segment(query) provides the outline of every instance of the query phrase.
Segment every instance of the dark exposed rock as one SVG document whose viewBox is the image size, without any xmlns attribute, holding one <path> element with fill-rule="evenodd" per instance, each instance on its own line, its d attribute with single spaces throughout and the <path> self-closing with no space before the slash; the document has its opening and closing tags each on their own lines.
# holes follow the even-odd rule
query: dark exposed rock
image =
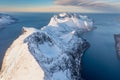
<svg viewBox="0 0 120 80">
<path fill-rule="evenodd" d="M 120 57 L 120 34 L 115 34 L 114 36 L 115 42 L 115 46 L 118 57 Z"/>
<path fill-rule="evenodd" d="M 44 56 L 44 54 L 40 53 L 38 53 L 36 49 L 40 50 L 39 49 L 39 45 L 43 44 L 47 42 L 47 43 L 52 44 L 51 47 L 57 44 L 55 42 L 50 35 L 49 37 L 48 34 L 47 34 L 43 32 L 36 32 L 26 38 L 24 41 L 26 43 L 27 41 L 29 49 L 31 53 L 35 58 L 36 60 L 39 64 L 39 65 L 43 64 L 41 65 L 46 64 L 51 65 L 50 68 L 45 68 L 47 67 L 43 66 L 44 68 L 42 69 L 46 69 L 47 72 L 45 72 L 46 77 L 45 78 L 47 78 L 49 74 L 50 75 L 52 76 L 55 72 L 68 70 L 70 71 L 69 75 L 70 73 L 70 79 L 73 80 L 83 80 L 81 76 L 81 58 L 84 52 L 84 50 L 85 52 L 88 47 L 89 49 L 90 44 L 84 39 L 82 39 L 83 43 L 81 43 L 81 39 L 78 38 L 77 42 L 74 42 L 73 47 L 69 47 L 71 48 L 66 50 L 68 51 L 63 51 L 63 53 L 57 57 L 55 58 L 49 58 Z M 71 41 L 70 43 L 72 43 Z M 44 79 L 46 80 L 48 79 Z"/>
</svg>

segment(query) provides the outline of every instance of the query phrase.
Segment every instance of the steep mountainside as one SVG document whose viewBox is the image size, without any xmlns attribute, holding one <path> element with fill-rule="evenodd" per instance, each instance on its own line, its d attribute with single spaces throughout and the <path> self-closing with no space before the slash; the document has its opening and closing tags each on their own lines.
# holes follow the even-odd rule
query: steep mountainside
<svg viewBox="0 0 120 80">
<path fill-rule="evenodd" d="M 115 46 L 118 57 L 120 57 L 120 34 L 115 34 L 114 36 L 115 42 Z"/>
<path fill-rule="evenodd" d="M 15 40 L 11 46 L 7 51 L 4 59 L 0 76 L 0 80 L 82 80 L 80 70 L 81 72 L 81 59 L 82 55 L 86 49 L 90 46 L 88 42 L 84 39 L 80 37 L 81 35 L 81 33 L 88 31 L 92 29 L 93 24 L 92 20 L 87 17 L 88 16 L 84 16 L 77 14 L 66 13 L 62 13 L 52 17 L 48 25 L 44 26 L 43 28 L 39 30 L 32 28 L 23 28 L 23 33 L 19 38 Z"/>
</svg>

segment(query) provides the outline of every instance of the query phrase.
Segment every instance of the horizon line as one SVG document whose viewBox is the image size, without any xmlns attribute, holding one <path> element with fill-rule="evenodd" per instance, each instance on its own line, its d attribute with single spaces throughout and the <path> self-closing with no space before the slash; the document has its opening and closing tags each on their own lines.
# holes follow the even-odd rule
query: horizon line
<svg viewBox="0 0 120 80">
<path fill-rule="evenodd" d="M 66 13 L 64 12 L 73 13 L 92 13 L 105 14 L 103 13 L 112 14 L 120 14 L 120 12 L 85 12 L 73 11 L 49 11 L 51 12 L 47 11 L 0 11 L 0 13 Z"/>
</svg>

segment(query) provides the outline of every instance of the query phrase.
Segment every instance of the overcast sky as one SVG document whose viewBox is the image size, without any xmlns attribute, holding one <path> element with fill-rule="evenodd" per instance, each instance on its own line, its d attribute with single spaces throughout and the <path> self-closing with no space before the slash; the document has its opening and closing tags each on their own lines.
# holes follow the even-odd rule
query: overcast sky
<svg viewBox="0 0 120 80">
<path fill-rule="evenodd" d="M 12 11 L 17 12 L 95 12 L 100 13 L 98 12 L 102 13 L 100 12 L 107 13 L 120 13 L 120 0 L 0 0 L 0 11 L 3 12 L 7 11 L 7 12 L 11 11 L 12 13 Z"/>
</svg>

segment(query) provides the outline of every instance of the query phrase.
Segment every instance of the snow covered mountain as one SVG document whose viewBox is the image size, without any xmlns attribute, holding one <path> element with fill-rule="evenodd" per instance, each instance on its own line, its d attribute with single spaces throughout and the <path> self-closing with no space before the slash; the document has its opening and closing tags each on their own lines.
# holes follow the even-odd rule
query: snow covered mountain
<svg viewBox="0 0 120 80">
<path fill-rule="evenodd" d="M 73 13 L 63 13 L 56 15 L 52 17 L 50 23 L 47 25 L 57 27 L 62 26 L 64 28 L 68 28 L 64 26 L 67 26 L 71 28 L 74 29 L 77 27 L 77 30 L 79 28 L 85 30 L 91 30 L 93 26 L 93 22 L 92 19 L 91 19 L 86 16 L 81 15 Z"/>
<path fill-rule="evenodd" d="M 13 17 L 6 14 L 0 13 L 0 25 L 8 24 L 16 22 L 16 18 L 15 20 Z"/>
<path fill-rule="evenodd" d="M 80 37 L 81 33 L 92 29 L 93 24 L 92 20 L 88 19 L 86 16 L 82 16 L 77 14 L 63 13 L 56 15 L 51 18 L 50 23 L 46 26 L 39 30 L 34 28 L 27 28 L 23 27 L 23 33 L 19 38 L 14 41 L 10 48 L 9 47 L 5 55 L 2 67 L 0 76 L 0 80 L 82 80 L 80 70 L 81 72 L 81 59 L 82 55 L 86 49 L 90 46 L 88 42 L 84 39 Z"/>
</svg>

